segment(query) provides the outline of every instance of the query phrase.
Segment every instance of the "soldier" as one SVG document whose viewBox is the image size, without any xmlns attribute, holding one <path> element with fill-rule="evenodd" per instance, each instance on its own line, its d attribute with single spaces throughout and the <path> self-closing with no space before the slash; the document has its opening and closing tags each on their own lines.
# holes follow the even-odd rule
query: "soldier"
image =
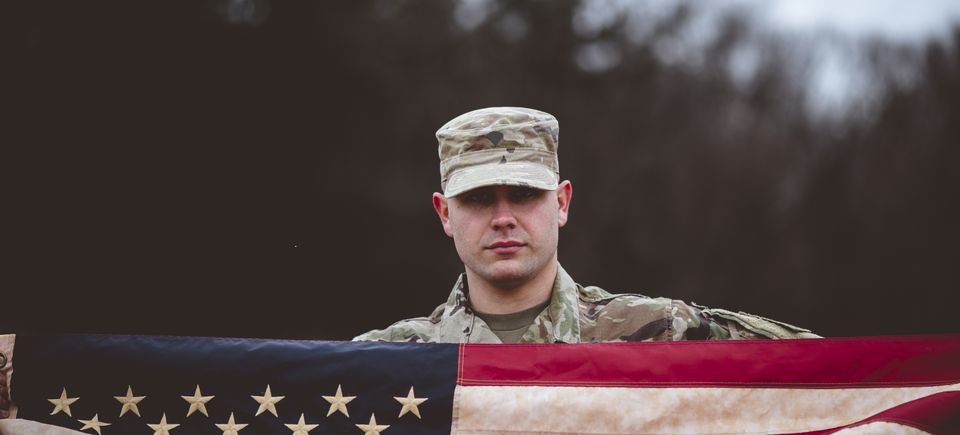
<svg viewBox="0 0 960 435">
<path fill-rule="evenodd" d="M 447 300 L 426 317 L 402 320 L 384 329 L 364 333 L 353 340 L 486 343 L 568 343 L 622 341 L 660 341 L 702 339 L 817 338 L 811 331 L 753 315 L 697 306 L 666 298 L 652 298 L 636 294 L 611 294 L 600 288 L 578 285 L 557 262 L 558 231 L 567 221 L 573 191 L 571 181 L 560 181 L 557 153 L 559 128 L 557 119 L 547 113 L 527 108 L 497 107 L 474 110 L 455 118 L 438 130 L 442 193 L 433 193 L 433 204 L 446 234 L 452 238 L 465 267 Z"/>
</svg>

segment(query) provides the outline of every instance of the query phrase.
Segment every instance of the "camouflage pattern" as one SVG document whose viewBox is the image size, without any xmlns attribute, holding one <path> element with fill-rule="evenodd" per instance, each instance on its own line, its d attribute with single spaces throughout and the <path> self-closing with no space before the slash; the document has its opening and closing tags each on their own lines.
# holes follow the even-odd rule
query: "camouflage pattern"
<svg viewBox="0 0 960 435">
<path fill-rule="evenodd" d="M 7 389 L 7 382 L 6 375 L 0 372 L 0 419 L 8 418 L 10 414 L 10 410 L 11 402 L 8 396 Z"/>
<path fill-rule="evenodd" d="M 717 339 L 816 338 L 809 330 L 746 313 L 708 308 L 666 298 L 652 298 L 637 294 L 612 294 L 593 286 L 584 287 L 576 283 L 559 265 L 550 303 L 524 334 L 519 343 L 564 343 L 644 341 L 711 340 Z M 461 275 L 454 287 L 446 303 L 436 308 L 430 316 L 403 320 L 384 329 L 371 331 L 354 338 L 355 342 L 369 340 L 411 342 L 481 343 L 502 343 L 483 320 L 476 316 L 469 306 L 465 275 Z"/>
<path fill-rule="evenodd" d="M 557 155 L 559 128 L 558 121 L 550 114 L 532 109 L 512 107 L 494 107 L 472 111 L 455 118 L 440 128 L 436 134 L 439 144 L 441 184 L 445 196 L 451 197 L 475 188 L 491 185 L 510 185 L 531 187 L 546 190 L 556 190 L 559 180 L 559 165 Z"/>
<path fill-rule="evenodd" d="M 790 338 L 817 337 L 810 331 L 749 314 L 704 308 L 665 298 L 651 298 L 636 294 L 611 294 L 597 287 L 584 287 L 577 284 L 559 265 L 550 302 L 520 339 L 520 343 L 565 343 L 627 341 L 663 341 L 693 339 Z M 441 184 L 447 198 L 486 185 L 512 185 L 555 190 L 559 181 L 559 165 L 557 157 L 559 127 L 557 119 L 545 112 L 518 107 L 495 107 L 472 111 L 454 118 L 437 131 L 441 164 Z M 382 330 L 374 330 L 358 336 L 354 340 L 467 343 L 501 343 L 500 338 L 470 309 L 466 276 L 461 275 L 445 304 L 439 305 L 430 316 L 400 321 Z"/>
</svg>

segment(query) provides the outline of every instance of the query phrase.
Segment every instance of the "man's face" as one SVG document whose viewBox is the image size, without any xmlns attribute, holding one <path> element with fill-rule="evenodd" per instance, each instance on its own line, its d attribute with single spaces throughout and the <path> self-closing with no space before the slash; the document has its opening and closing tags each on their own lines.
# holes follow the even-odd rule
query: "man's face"
<svg viewBox="0 0 960 435">
<path fill-rule="evenodd" d="M 566 223 L 572 190 L 571 182 L 563 181 L 555 192 L 515 186 L 491 186 L 474 189 L 451 198 L 446 198 L 438 193 L 434 193 L 434 205 L 447 235 L 453 238 L 459 255 L 466 268 L 495 287 L 506 289 L 513 288 L 528 282 L 552 262 L 556 261 L 558 238 L 558 229 Z"/>
</svg>

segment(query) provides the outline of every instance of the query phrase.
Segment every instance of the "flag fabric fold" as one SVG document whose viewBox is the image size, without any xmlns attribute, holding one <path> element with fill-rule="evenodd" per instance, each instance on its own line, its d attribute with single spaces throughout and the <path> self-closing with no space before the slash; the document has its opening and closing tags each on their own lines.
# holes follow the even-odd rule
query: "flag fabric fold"
<svg viewBox="0 0 960 435">
<path fill-rule="evenodd" d="M 0 335 L 0 353 L 7 362 L 0 370 L 9 387 L 12 419 L 0 420 L 0 435 L 66 433 L 183 435 L 308 434 L 494 434 L 587 434 L 922 433 L 943 434 L 960 433 L 960 336 L 875 337 L 801 340 L 519 345 L 491 345 L 307 341 L 219 338 L 94 335 Z"/>
<path fill-rule="evenodd" d="M 759 341 L 710 341 L 704 342 L 616 343 L 569 346 L 543 345 L 504 345 L 466 346 L 462 349 L 460 372 L 454 406 L 453 433 L 655 433 L 659 434 L 764 433 L 829 433 L 875 422 L 895 423 L 908 431 L 915 429 L 932 433 L 955 433 L 960 430 L 960 404 L 953 397 L 960 389 L 960 340 L 954 336 L 934 337 L 889 337 Z"/>
</svg>

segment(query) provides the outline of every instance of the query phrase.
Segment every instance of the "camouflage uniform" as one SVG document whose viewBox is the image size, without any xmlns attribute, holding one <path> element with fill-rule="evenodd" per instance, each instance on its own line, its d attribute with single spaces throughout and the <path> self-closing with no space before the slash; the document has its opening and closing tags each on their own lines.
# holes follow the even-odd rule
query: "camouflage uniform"
<svg viewBox="0 0 960 435">
<path fill-rule="evenodd" d="M 664 298 L 652 298 L 636 294 L 611 294 L 598 287 L 578 285 L 558 264 L 558 272 L 554 284 L 550 303 L 523 335 L 520 343 L 570 343 L 624 341 L 661 341 L 715 339 L 816 338 L 809 330 L 749 314 L 689 305 L 681 301 Z M 418 342 L 478 343 L 502 343 L 483 320 L 477 317 L 469 305 L 466 278 L 461 274 L 446 303 L 437 307 L 430 316 L 399 321 L 385 329 L 371 331 L 353 338 L 357 341 L 370 340 Z"/>
<path fill-rule="evenodd" d="M 749 314 L 693 306 L 666 298 L 652 298 L 635 294 L 611 294 L 599 288 L 579 286 L 562 268 L 558 267 L 550 303 L 520 339 L 521 343 L 569 343 L 611 341 L 652 341 L 692 339 L 793 338 L 816 337 L 810 331 Z M 438 130 L 441 183 L 444 195 L 450 197 L 483 186 L 499 185 L 522 186 L 545 190 L 556 190 L 560 179 L 557 152 L 559 144 L 559 122 L 547 112 L 518 107 L 493 107 L 472 111 L 454 118 Z M 491 343 L 501 343 L 499 339 L 486 323 L 475 314 L 469 305 L 466 278 L 462 274 L 445 304 L 441 305 L 428 317 L 403 320 L 385 329 L 372 331 L 358 336 L 354 340 Z"/>
</svg>

